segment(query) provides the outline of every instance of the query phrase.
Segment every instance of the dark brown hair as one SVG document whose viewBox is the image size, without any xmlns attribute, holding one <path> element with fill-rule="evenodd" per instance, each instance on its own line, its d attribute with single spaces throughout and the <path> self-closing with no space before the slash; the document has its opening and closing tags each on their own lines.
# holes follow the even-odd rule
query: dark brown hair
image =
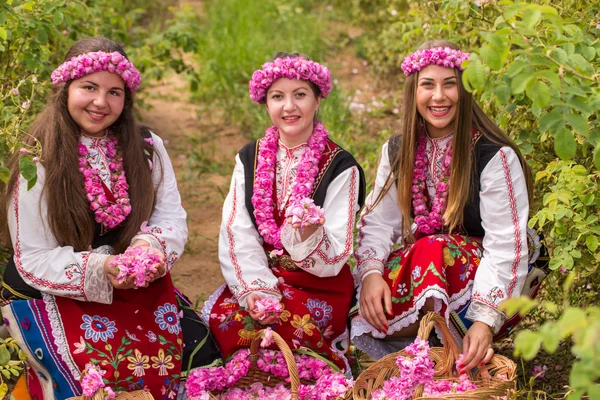
<svg viewBox="0 0 600 400">
<path fill-rule="evenodd" d="M 94 221 L 78 164 L 78 148 L 80 129 L 69 113 L 67 105 L 68 97 L 68 89 L 72 81 L 55 85 L 48 104 L 33 123 L 26 140 L 30 145 L 39 140 L 43 150 L 42 163 L 45 170 L 45 182 L 42 194 L 47 204 L 47 220 L 49 227 L 60 246 L 71 246 L 77 251 L 86 251 L 94 239 Z M 133 109 L 134 100 L 132 91 L 125 84 L 125 98 L 123 112 L 110 128 L 113 135 L 117 138 L 123 159 L 132 211 L 122 225 L 114 250 L 119 253 L 125 250 L 133 237 L 137 234 L 142 223 L 150 218 L 155 198 L 151 173 L 144 155 L 144 149 L 151 150 L 150 145 L 143 140 L 142 132 L 149 130 L 136 122 Z M 84 53 L 100 51 L 109 52 L 118 52 L 127 57 L 125 52 L 117 43 L 101 37 L 80 40 L 66 53 L 65 60 Z M 18 160 L 20 154 L 14 154 L 8 162 L 11 173 L 10 179 L 1 192 L 0 203 L 6 212 L 19 175 Z M 3 212 L 0 217 L 5 242 L 10 242 L 7 226 L 7 214 Z"/>
<path fill-rule="evenodd" d="M 473 154 L 471 146 L 473 127 L 492 142 L 502 146 L 509 146 L 516 152 L 524 172 L 530 203 L 532 199 L 532 174 L 518 147 L 510 137 L 497 126 L 495 122 L 486 115 L 473 98 L 472 94 L 466 91 L 462 83 L 462 71 L 455 68 L 459 93 L 454 130 L 450 183 L 446 209 L 443 217 L 448 230 L 452 231 L 461 225 L 463 221 L 464 209 L 471 195 L 474 166 Z M 399 134 L 402 139 L 397 157 L 392 160 L 391 173 L 387 179 L 383 189 L 377 198 L 375 204 L 379 202 L 392 185 L 394 175 L 396 179 L 398 194 L 398 204 L 403 216 L 403 231 L 408 233 L 409 240 L 415 239 L 411 233 L 412 215 L 412 183 L 417 142 L 420 132 L 421 117 L 417 110 L 416 101 L 415 102 L 419 73 L 414 73 L 406 78 L 404 91 L 402 119 Z M 419 49 L 428 49 L 442 47 L 459 48 L 453 43 L 442 40 L 425 42 Z"/>
</svg>

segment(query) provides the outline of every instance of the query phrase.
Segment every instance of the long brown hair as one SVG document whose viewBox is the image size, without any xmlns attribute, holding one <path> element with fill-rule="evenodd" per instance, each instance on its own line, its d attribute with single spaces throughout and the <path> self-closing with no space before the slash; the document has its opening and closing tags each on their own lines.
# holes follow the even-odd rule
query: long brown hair
<svg viewBox="0 0 600 400">
<path fill-rule="evenodd" d="M 43 150 L 42 164 L 45 170 L 45 182 L 42 194 L 47 204 L 47 222 L 52 233 L 60 246 L 71 246 L 77 251 L 86 251 L 92 243 L 94 236 L 94 221 L 78 164 L 78 148 L 80 129 L 69 113 L 67 108 L 68 90 L 72 80 L 55 86 L 47 107 L 33 122 L 26 140 L 30 145 L 39 140 Z M 155 198 L 151 173 L 144 155 L 144 149 L 151 150 L 150 145 L 144 141 L 141 133 L 148 128 L 137 123 L 133 112 L 134 98 L 130 89 L 125 84 L 125 99 L 123 111 L 110 129 L 117 139 L 123 159 L 132 211 L 128 217 L 122 224 L 118 238 L 114 248 L 117 253 L 124 251 L 133 237 L 137 234 L 142 223 L 150 218 Z M 105 38 L 97 37 L 80 40 L 68 51 L 65 60 L 84 53 L 100 51 L 109 52 L 118 52 L 127 57 L 123 49 L 117 43 Z M 12 156 L 8 164 L 11 174 L 10 179 L 1 192 L 0 203 L 5 211 L 0 213 L 0 224 L 5 242 L 10 242 L 8 233 L 6 212 L 19 175 L 18 161 L 19 153 Z"/>
<path fill-rule="evenodd" d="M 455 69 L 459 94 L 454 129 L 450 182 L 446 209 L 443 216 L 446 227 L 451 232 L 462 224 L 465 207 L 472 193 L 472 186 L 475 170 L 471 144 L 473 127 L 486 138 L 498 145 L 511 147 L 519 158 L 525 177 L 530 203 L 532 199 L 532 176 L 530 168 L 514 141 L 487 116 L 473 98 L 472 94 L 466 91 L 462 83 L 462 71 Z M 412 221 L 412 184 L 417 141 L 420 134 L 421 117 L 417 110 L 415 101 L 419 74 L 415 73 L 406 78 L 404 91 L 402 120 L 398 135 L 402 137 L 397 156 L 393 158 L 390 173 L 382 191 L 376 199 L 376 205 L 391 187 L 395 178 L 398 194 L 398 204 L 403 216 L 403 230 L 411 242 L 414 238 L 411 229 Z M 442 47 L 459 48 L 453 43 L 442 40 L 425 42 L 419 49 L 428 49 Z"/>
</svg>

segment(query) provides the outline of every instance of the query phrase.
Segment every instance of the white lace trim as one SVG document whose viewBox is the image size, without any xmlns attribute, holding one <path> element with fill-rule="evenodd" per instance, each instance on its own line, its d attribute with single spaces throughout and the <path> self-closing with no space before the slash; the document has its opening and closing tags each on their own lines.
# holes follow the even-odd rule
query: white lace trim
<svg viewBox="0 0 600 400">
<path fill-rule="evenodd" d="M 351 340 L 358 348 L 366 353 L 371 357 L 377 359 L 389 354 L 389 344 L 387 345 L 381 340 L 387 336 L 399 331 L 417 322 L 419 315 L 418 311 L 424 306 L 427 299 L 431 297 L 434 298 L 434 312 L 439 313 L 442 307 L 442 302 L 446 303 L 446 311 L 443 316 L 446 321 L 452 335 L 457 344 L 462 348 L 462 336 L 454 329 L 449 321 L 450 313 L 460 308 L 471 299 L 472 280 L 461 292 L 448 299 L 447 295 L 442 294 L 443 290 L 439 286 L 435 285 L 431 286 L 415 301 L 415 305 L 412 309 L 393 319 L 386 334 L 381 333 L 366 321 L 360 314 L 352 319 L 351 324 Z M 443 342 L 441 334 L 436 327 L 435 332 L 437 337 Z M 360 300 L 360 295 L 361 287 L 359 286 L 357 293 L 357 299 Z"/>
<path fill-rule="evenodd" d="M 109 256 L 107 255 L 93 252 L 89 256 L 86 269 L 86 274 L 84 282 L 84 292 L 88 301 L 104 304 L 112 304 L 113 298 L 113 286 L 104 273 L 104 263 Z"/>
<path fill-rule="evenodd" d="M 223 292 L 227 286 L 226 284 L 222 284 L 213 294 L 209 296 L 209 298 L 205 301 L 201 311 L 201 315 L 200 316 L 202 320 L 208 328 L 209 324 L 210 314 L 212 309 L 216 303 L 219 297 Z"/>
<path fill-rule="evenodd" d="M 505 315 L 500 311 L 493 308 L 481 302 L 474 300 L 470 305 L 468 311 L 467 309 L 466 318 L 472 321 L 479 321 L 484 323 L 493 328 L 494 334 L 497 334 L 504 323 L 506 319 Z"/>
<path fill-rule="evenodd" d="M 336 354 L 339 358 L 343 360 L 345 365 L 345 370 L 344 372 L 347 378 L 350 379 L 352 378 L 352 373 L 350 365 L 348 360 L 344 352 L 337 349 L 337 344 L 346 341 L 346 345 L 344 345 L 344 349 L 348 347 L 349 333 L 347 328 L 341 335 L 334 339 L 332 341 L 331 351 Z"/>
<path fill-rule="evenodd" d="M 54 342 L 58 353 L 69 369 L 75 380 L 80 380 L 81 372 L 73 359 L 69 350 L 69 347 L 62 323 L 60 313 L 56 304 L 54 296 L 42 293 L 42 294 L 48 316 L 51 326 L 52 334 L 54 338 Z"/>
</svg>

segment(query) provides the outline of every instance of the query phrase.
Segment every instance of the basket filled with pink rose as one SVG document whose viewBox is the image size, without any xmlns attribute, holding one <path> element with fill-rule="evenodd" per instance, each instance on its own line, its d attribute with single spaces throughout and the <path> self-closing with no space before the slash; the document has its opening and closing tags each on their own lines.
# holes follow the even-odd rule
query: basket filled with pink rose
<svg viewBox="0 0 600 400">
<path fill-rule="evenodd" d="M 107 399 L 126 400 L 154 400 L 154 397 L 148 392 L 141 390 L 130 392 L 115 393 L 110 386 L 107 386 L 103 378 L 105 371 L 90 363 L 87 363 L 81 375 L 80 380 L 82 388 L 82 395 L 68 399 L 66 400 L 103 400 Z"/>
<path fill-rule="evenodd" d="M 380 359 L 359 375 L 353 387 L 353 399 L 358 400 L 365 400 L 446 399 L 473 399 L 506 398 L 516 387 L 516 364 L 505 356 L 495 355 L 486 365 L 479 368 L 476 373 L 459 374 L 454 366 L 462 360 L 459 349 L 448 328 L 444 319 L 436 313 L 429 313 L 421 320 L 418 336 L 415 341 L 400 352 L 390 354 Z M 435 325 L 441 333 L 444 346 L 430 348 L 427 340 Z"/>
<path fill-rule="evenodd" d="M 198 368 L 191 371 L 186 380 L 186 392 L 188 400 L 226 399 L 231 400 L 254 398 L 280 400 L 335 400 L 352 399 L 351 389 L 353 382 L 344 375 L 332 369 L 329 363 L 317 356 L 293 353 L 280 335 L 267 328 L 258 332 L 249 349 L 241 349 L 223 366 L 208 368 Z M 274 343 L 279 350 L 267 349 Z"/>
</svg>

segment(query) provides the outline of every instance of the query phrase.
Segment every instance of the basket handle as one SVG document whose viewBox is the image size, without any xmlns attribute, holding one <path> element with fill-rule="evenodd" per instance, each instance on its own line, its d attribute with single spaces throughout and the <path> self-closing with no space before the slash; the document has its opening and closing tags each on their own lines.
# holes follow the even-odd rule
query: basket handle
<svg viewBox="0 0 600 400">
<path fill-rule="evenodd" d="M 424 340 L 428 339 L 435 325 L 441 331 L 443 342 L 443 362 L 439 371 L 442 374 L 447 375 L 451 375 L 460 351 L 447 326 L 445 319 L 435 312 L 428 312 L 421 320 L 418 332 L 418 337 Z"/>
<path fill-rule="evenodd" d="M 300 384 L 300 380 L 296 363 L 293 354 L 284 339 L 275 331 L 271 331 L 274 342 L 282 353 L 286 362 L 290 378 L 292 399 L 298 400 L 298 391 Z M 255 364 L 258 354 L 260 343 L 265 333 L 265 328 L 264 330 L 259 331 L 252 342 L 250 348 L 250 359 L 253 364 Z"/>
</svg>

